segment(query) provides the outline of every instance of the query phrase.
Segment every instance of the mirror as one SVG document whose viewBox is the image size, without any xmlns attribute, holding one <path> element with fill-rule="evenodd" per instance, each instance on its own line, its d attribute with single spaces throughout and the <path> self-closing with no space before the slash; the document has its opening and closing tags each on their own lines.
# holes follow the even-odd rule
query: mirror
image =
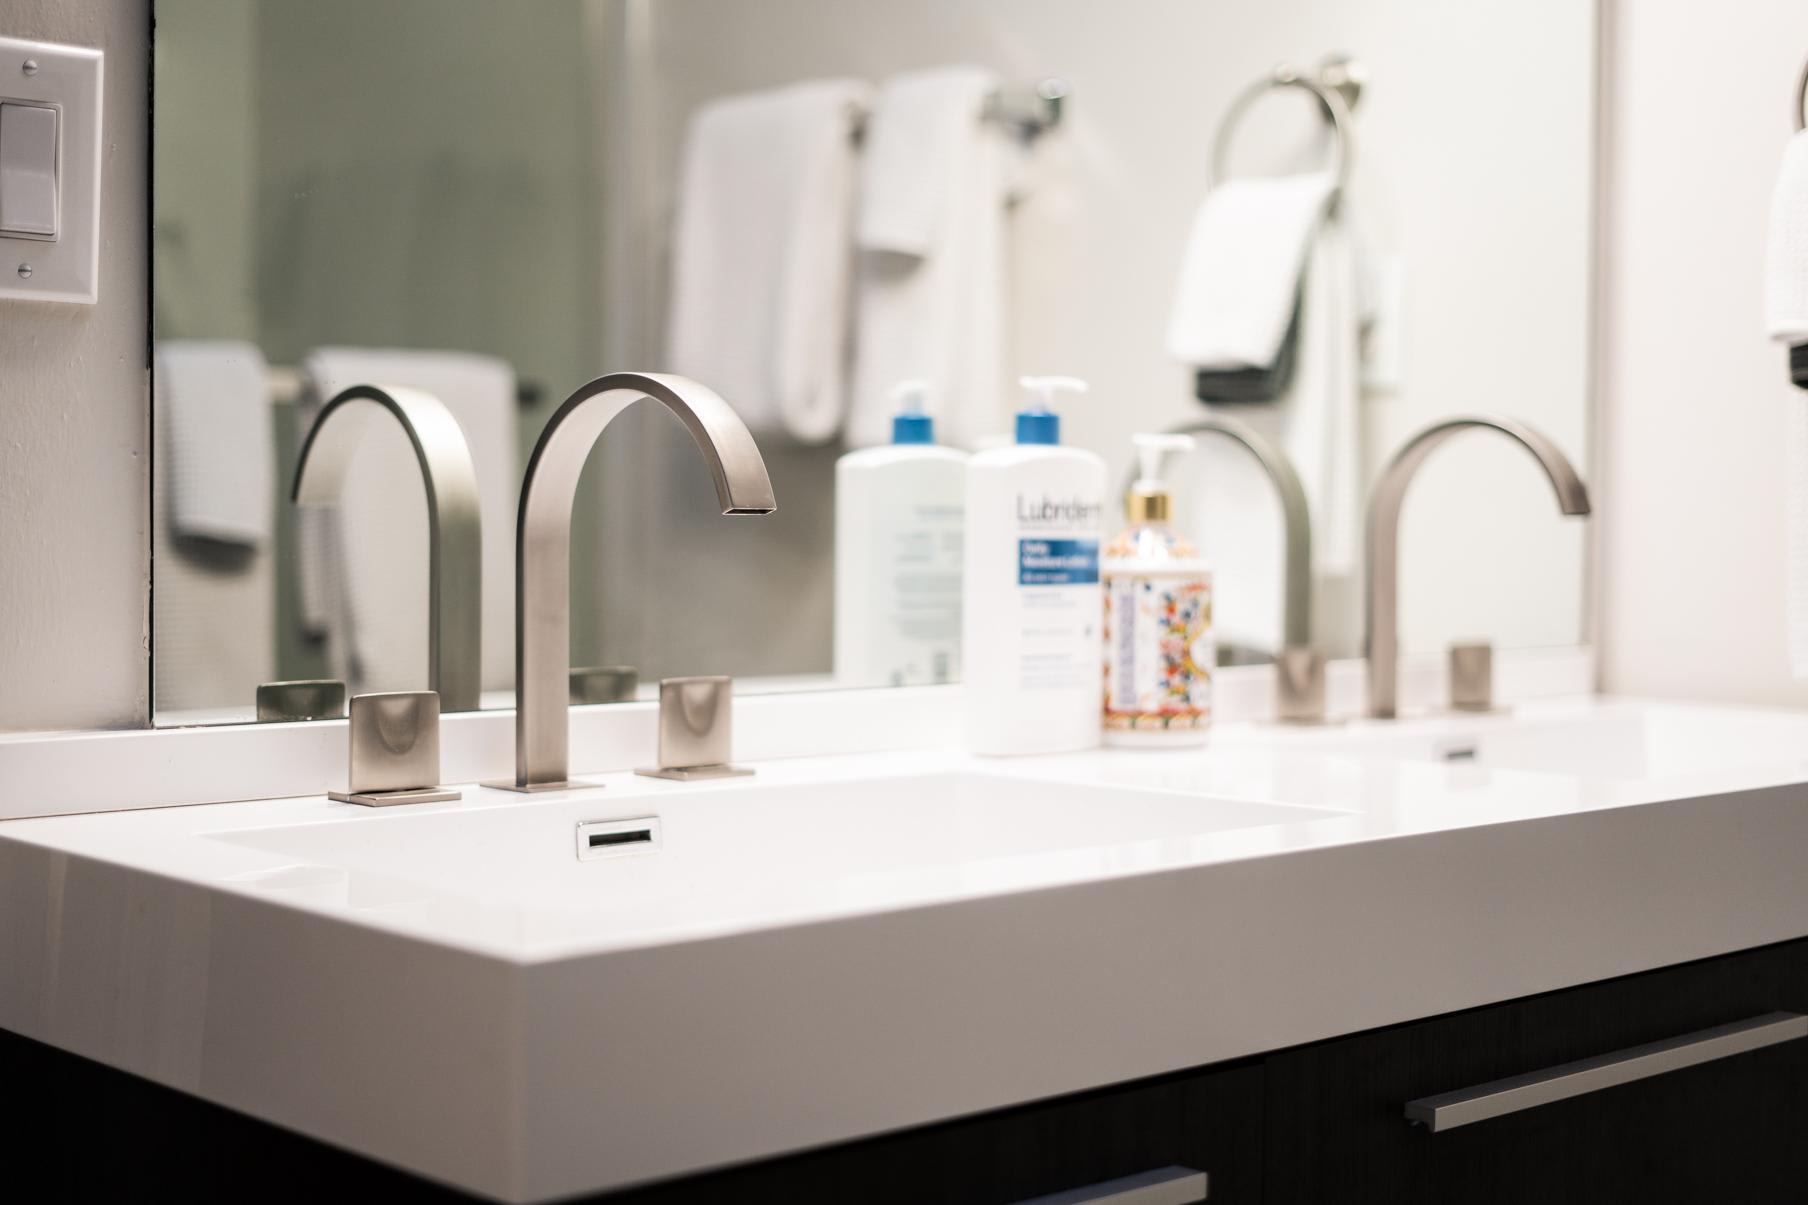
<svg viewBox="0 0 1808 1205">
<path fill-rule="evenodd" d="M 729 672 L 743 691 L 858 685 L 834 669 L 836 462 L 853 447 L 886 440 L 898 380 L 923 377 L 942 440 L 980 448 L 1008 438 L 1020 374 L 1072 373 L 1092 386 L 1064 412 L 1064 441 L 1104 456 L 1114 494 L 1131 470 L 1131 436 L 1225 414 L 1267 433 L 1298 463 L 1313 515 L 1312 640 L 1334 658 L 1359 655 L 1362 504 L 1379 467 L 1415 430 L 1452 413 L 1498 413 L 1531 423 L 1587 468 L 1596 50 L 1594 5 L 1552 0 L 1449 5 L 1432 0 L 1128 0 L 1105 9 L 1075 0 L 661 0 L 157 0 L 153 187 L 156 465 L 154 607 L 157 722 L 248 721 L 263 683 L 338 679 L 353 690 L 418 689 L 428 681 L 427 495 L 404 424 L 366 422 L 332 506 L 290 501 L 301 444 L 324 403 L 350 384 L 405 385 L 443 402 L 468 443 L 481 513 L 479 703 L 512 706 L 514 506 L 533 441 L 566 394 L 607 370 L 688 371 L 733 403 L 759 439 L 780 508 L 756 522 L 722 520 L 705 467 L 683 429 L 656 406 L 635 405 L 611 426 L 584 471 L 571 552 L 573 698 L 643 697 L 663 675 Z M 1503 647 L 1574 644 L 1585 638 L 1585 530 L 1558 517 L 1541 474 L 1505 441 L 1463 438 L 1428 463 L 1411 488 L 1401 536 L 1403 650 L 1428 653 L 1479 635 Z M 1255 461 L 1224 439 L 1205 438 L 1173 468 L 1177 523 L 1213 563 L 1221 660 L 1264 661 L 1282 638 L 1282 511 Z M 1249 292 L 1186 294 L 1190 242 L 1226 122 L 1223 177 L 1296 186 L 1348 162 L 1342 189 L 1321 188 L 1305 223 L 1262 205 L 1238 251 Z M 953 160 L 895 86 L 905 72 L 986 81 Z M 1279 62 L 1347 102 L 1346 129 L 1310 87 L 1260 87 Z M 1201 362 L 1197 341 L 1245 338 L 1263 353 Z M 953 677 L 947 657 L 913 680 Z M 840 123 L 822 139 L 825 96 Z"/>
</svg>

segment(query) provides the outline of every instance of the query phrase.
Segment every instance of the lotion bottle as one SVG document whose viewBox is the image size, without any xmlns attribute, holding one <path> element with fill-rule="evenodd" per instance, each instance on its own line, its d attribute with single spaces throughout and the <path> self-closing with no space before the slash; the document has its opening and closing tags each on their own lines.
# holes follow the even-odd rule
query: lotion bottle
<svg viewBox="0 0 1808 1205">
<path fill-rule="evenodd" d="M 950 683 L 959 680 L 966 453 L 934 443 L 934 419 L 924 411 L 925 385 L 912 379 L 895 386 L 891 445 L 856 450 L 841 457 L 836 464 L 834 603 L 834 675 L 838 685 L 854 687 Z"/>
<path fill-rule="evenodd" d="M 1193 437 L 1181 434 L 1140 434 L 1133 436 L 1140 471 L 1125 501 L 1129 525 L 1106 546 L 1101 563 L 1104 600 L 1103 728 L 1105 744 L 1182 747 L 1204 744 L 1211 718 L 1211 688 L 1216 656 L 1212 624 L 1212 574 L 1194 546 L 1171 529 L 1172 496 L 1164 474 L 1166 456 L 1193 448 Z"/>
<path fill-rule="evenodd" d="M 1071 377 L 1022 377 L 1030 400 L 1015 418 L 1015 444 L 977 453 L 968 461 L 963 638 L 963 689 L 967 743 L 974 752 L 993 755 L 1033 754 L 1092 748 L 1099 743 L 1101 601 L 1098 562 L 1106 471 L 1102 458 L 1089 451 L 1060 446 L 1056 395 L 1086 392 L 1086 383 Z"/>
</svg>

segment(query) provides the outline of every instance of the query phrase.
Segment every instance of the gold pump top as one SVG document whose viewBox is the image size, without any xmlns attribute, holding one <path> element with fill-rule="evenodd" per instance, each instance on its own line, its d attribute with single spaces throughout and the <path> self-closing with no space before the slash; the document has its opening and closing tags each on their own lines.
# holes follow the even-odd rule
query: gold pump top
<svg viewBox="0 0 1808 1205">
<path fill-rule="evenodd" d="M 1169 522 L 1172 506 L 1171 494 L 1166 489 L 1152 489 L 1132 488 L 1126 495 L 1125 505 L 1128 522 L 1133 526 L 1153 522 Z"/>
<path fill-rule="evenodd" d="M 1148 523 L 1164 523 L 1169 521 L 1172 507 L 1172 497 L 1162 471 L 1167 457 L 1172 454 L 1190 451 L 1196 443 L 1191 436 L 1183 433 L 1138 433 L 1131 438 L 1139 460 L 1139 473 L 1126 495 L 1125 507 L 1128 520 L 1132 526 Z"/>
</svg>

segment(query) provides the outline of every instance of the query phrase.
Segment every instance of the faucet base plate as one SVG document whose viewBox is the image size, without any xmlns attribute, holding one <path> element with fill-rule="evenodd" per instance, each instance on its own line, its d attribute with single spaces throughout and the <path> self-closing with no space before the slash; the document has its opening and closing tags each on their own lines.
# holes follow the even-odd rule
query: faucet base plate
<svg viewBox="0 0 1808 1205">
<path fill-rule="evenodd" d="M 600 789 L 602 785 L 578 780 L 565 780 L 554 782 L 521 784 L 513 779 L 484 780 L 478 784 L 484 788 L 530 794 L 583 788 Z"/>
<path fill-rule="evenodd" d="M 399 790 L 376 792 L 349 792 L 327 791 L 328 798 L 334 801 L 372 807 L 381 807 L 406 804 L 452 801 L 462 799 L 462 791 L 436 788 L 415 788 Z"/>
<path fill-rule="evenodd" d="M 735 766 L 724 763 L 689 767 L 637 768 L 634 772 L 638 775 L 686 782 L 738 776 L 749 776 L 755 773 L 754 769 Z"/>
</svg>

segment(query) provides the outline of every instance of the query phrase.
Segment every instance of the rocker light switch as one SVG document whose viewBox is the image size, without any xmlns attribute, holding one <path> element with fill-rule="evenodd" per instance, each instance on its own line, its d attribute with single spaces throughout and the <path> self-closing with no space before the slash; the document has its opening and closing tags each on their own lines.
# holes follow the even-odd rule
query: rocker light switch
<svg viewBox="0 0 1808 1205">
<path fill-rule="evenodd" d="M 58 234 L 57 161 L 58 112 L 52 107 L 15 103 L 0 104 L 0 235 L 54 240 Z"/>
<path fill-rule="evenodd" d="M 93 48 L 0 37 L 0 323 L 11 301 L 93 304 L 99 297 L 104 54 Z"/>
</svg>

